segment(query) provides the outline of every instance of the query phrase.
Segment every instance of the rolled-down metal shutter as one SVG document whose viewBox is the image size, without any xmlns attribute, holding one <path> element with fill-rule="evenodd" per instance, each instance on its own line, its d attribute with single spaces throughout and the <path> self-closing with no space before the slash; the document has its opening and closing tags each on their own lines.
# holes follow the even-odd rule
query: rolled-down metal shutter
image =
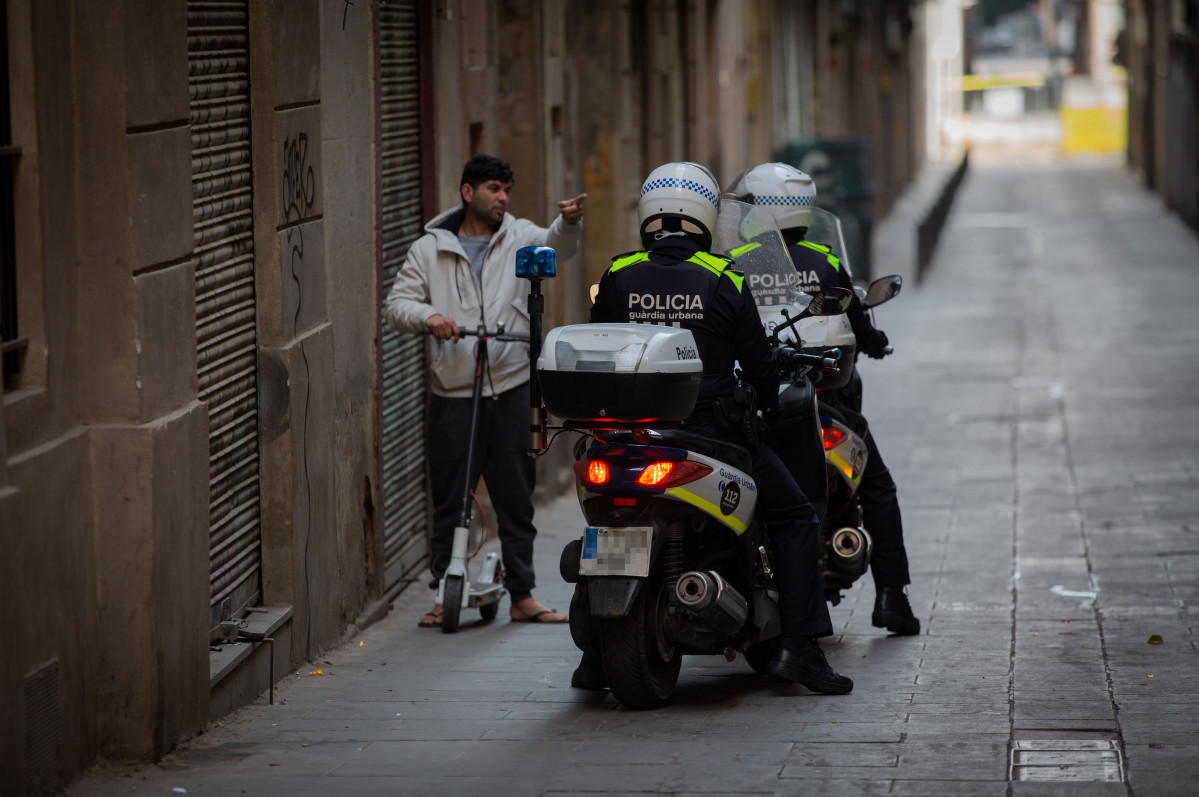
<svg viewBox="0 0 1199 797">
<path fill-rule="evenodd" d="M 425 347 L 421 337 L 393 332 L 384 319 L 381 336 L 381 489 L 385 591 L 409 574 L 427 553 L 424 425 Z M 422 233 L 417 0 L 382 0 L 379 11 L 381 81 L 380 112 L 382 128 L 382 268 L 383 296 L 387 295 L 411 243 Z"/>
<path fill-rule="evenodd" d="M 248 7 L 246 2 L 187 2 L 196 282 L 197 366 L 200 399 L 208 403 L 210 459 L 210 574 L 212 627 L 258 600 L 261 592 L 261 548 L 257 397 L 257 367 L 251 174 Z"/>
</svg>

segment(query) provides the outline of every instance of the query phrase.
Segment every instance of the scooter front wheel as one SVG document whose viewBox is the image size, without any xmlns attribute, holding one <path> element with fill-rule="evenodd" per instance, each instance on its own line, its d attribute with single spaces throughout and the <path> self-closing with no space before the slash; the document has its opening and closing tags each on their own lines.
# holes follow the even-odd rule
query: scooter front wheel
<svg viewBox="0 0 1199 797">
<path fill-rule="evenodd" d="M 454 576 L 446 576 L 444 586 L 443 609 L 442 627 L 443 633 L 455 633 L 459 627 L 464 581 L 463 576 L 458 575 Z"/>
</svg>

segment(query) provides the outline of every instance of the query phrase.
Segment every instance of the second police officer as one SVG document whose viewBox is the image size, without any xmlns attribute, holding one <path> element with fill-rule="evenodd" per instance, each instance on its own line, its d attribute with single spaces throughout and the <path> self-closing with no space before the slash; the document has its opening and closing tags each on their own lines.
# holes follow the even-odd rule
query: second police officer
<svg viewBox="0 0 1199 797">
<path fill-rule="evenodd" d="M 852 277 L 828 247 L 820 242 L 806 240 L 816 198 L 816 187 L 809 175 L 787 164 L 764 163 L 747 170 L 733 183 L 732 194 L 737 200 L 763 207 L 774 216 L 793 263 L 800 275 L 799 290 L 810 293 L 834 286 L 853 289 Z M 919 634 L 920 624 L 912 610 L 905 591 L 910 579 L 896 485 L 882 459 L 872 434 L 866 433 L 867 463 L 859 489 L 864 523 L 874 542 L 870 568 L 876 591 L 871 624 L 899 635 Z M 860 351 L 875 359 L 880 359 L 890 352 L 887 336 L 876 328 L 855 294 L 847 313 Z"/>
</svg>

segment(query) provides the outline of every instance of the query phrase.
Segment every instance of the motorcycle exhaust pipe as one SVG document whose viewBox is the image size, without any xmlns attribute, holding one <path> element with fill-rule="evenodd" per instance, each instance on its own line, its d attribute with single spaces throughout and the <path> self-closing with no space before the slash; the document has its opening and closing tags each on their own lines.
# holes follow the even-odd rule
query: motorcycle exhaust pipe
<svg viewBox="0 0 1199 797">
<path fill-rule="evenodd" d="M 863 528 L 843 527 L 832 534 L 828 564 L 828 568 L 833 574 L 852 581 L 865 573 L 869 565 L 872 542 L 869 535 Z"/>
<path fill-rule="evenodd" d="M 748 602 L 715 571 L 690 571 L 680 576 L 677 582 L 675 592 L 682 607 L 693 614 L 706 626 L 719 633 L 726 634 L 734 633 L 744 625 L 748 617 Z"/>
</svg>

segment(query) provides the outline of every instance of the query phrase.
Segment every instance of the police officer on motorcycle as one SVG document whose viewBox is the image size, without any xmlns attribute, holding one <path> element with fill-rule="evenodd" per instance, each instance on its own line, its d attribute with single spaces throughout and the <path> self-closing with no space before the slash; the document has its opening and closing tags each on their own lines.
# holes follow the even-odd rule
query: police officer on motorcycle
<svg viewBox="0 0 1199 797">
<path fill-rule="evenodd" d="M 672 162 L 656 168 L 643 183 L 638 204 L 640 232 L 645 251 L 619 255 L 601 279 L 590 322 L 641 322 L 638 307 L 666 308 L 652 322 L 689 329 L 695 337 L 704 369 L 696 408 L 682 426 L 690 432 L 746 445 L 741 423 L 727 423 L 727 414 L 714 411 L 718 399 L 733 397 L 739 391 L 733 364 L 738 362 L 744 380 L 764 411 L 778 405 L 779 370 L 747 283 L 726 258 L 710 253 L 719 205 L 719 185 L 708 169 L 691 162 Z M 818 568 L 818 522 L 815 511 L 785 466 L 764 442 L 750 447 L 759 497 L 757 514 L 771 541 L 779 586 L 780 642 L 767 670 L 774 678 L 825 694 L 847 694 L 854 683 L 830 667 L 816 639 L 833 634 Z M 586 653 L 571 682 L 579 688 L 603 687 L 602 665 L 596 655 Z"/>
<path fill-rule="evenodd" d="M 800 291 L 811 292 L 834 286 L 853 289 L 852 277 L 827 245 L 806 239 L 816 197 L 816 189 L 811 176 L 787 164 L 766 162 L 747 170 L 735 181 L 732 192 L 737 200 L 763 207 L 774 215 L 793 263 L 801 277 Z M 920 624 L 912 610 L 905 591 L 910 579 L 896 486 L 880 455 L 872 434 L 866 433 L 867 463 L 858 492 L 862 507 L 864 524 L 874 541 L 870 570 L 876 587 L 876 597 L 871 624 L 899 635 L 919 634 Z M 855 294 L 847 313 L 860 352 L 879 360 L 890 352 L 888 337 L 876 328 Z"/>
</svg>

